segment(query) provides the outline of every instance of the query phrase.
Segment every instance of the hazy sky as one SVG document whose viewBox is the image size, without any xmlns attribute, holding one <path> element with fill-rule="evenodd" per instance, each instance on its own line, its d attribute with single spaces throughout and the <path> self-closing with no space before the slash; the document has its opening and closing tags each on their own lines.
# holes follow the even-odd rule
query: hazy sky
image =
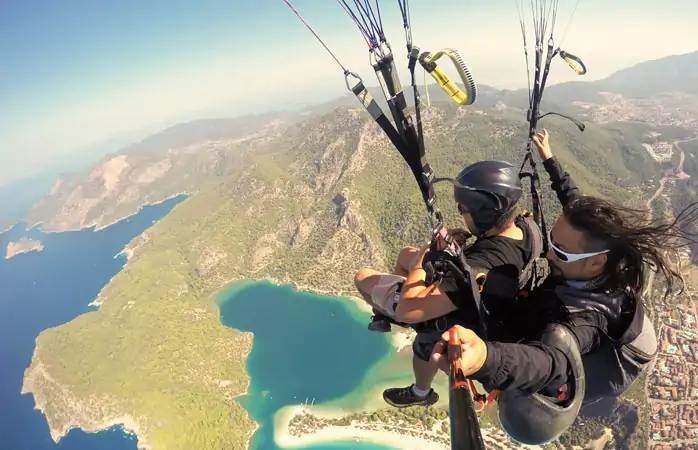
<svg viewBox="0 0 698 450">
<path fill-rule="evenodd" d="M 210 115 L 285 106 L 305 98 L 320 99 L 346 94 L 342 71 L 282 0 L 65 0 L 61 1 L 3 0 L 0 4 L 0 184 L 39 168 L 41 162 L 125 131 Z M 698 3 L 694 0 L 580 0 L 575 17 L 565 35 L 562 47 L 583 58 L 589 72 L 584 78 L 578 77 L 560 60 L 554 62 L 550 82 L 601 78 L 616 70 L 644 60 L 698 50 Z M 458 48 L 470 67 L 477 83 L 503 87 L 522 87 L 527 84 L 516 0 L 411 0 L 414 43 L 423 49 Z M 367 84 L 376 84 L 361 34 L 335 0 L 295 0 L 291 1 L 347 67 L 361 74 Z M 385 30 L 401 67 L 406 65 L 404 39 L 397 1 L 380 1 Z M 559 40 L 577 0 L 561 0 L 556 31 Z M 530 4 L 525 1 L 529 40 L 529 54 L 533 54 Z M 409 81 L 403 68 L 403 82 Z"/>
</svg>

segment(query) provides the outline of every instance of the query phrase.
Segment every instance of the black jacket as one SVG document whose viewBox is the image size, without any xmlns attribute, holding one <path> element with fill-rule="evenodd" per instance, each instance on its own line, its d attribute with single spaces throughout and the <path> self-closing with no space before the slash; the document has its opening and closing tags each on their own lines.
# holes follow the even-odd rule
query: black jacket
<svg viewBox="0 0 698 450">
<path fill-rule="evenodd" d="M 601 289 L 597 280 L 593 280 L 584 287 L 573 287 L 549 276 L 542 284 L 531 292 L 528 298 L 519 302 L 507 325 L 518 339 L 518 343 L 504 342 L 487 342 L 488 355 L 484 366 L 471 377 L 482 383 L 485 388 L 503 390 L 516 389 L 531 393 L 541 392 L 551 395 L 567 382 L 571 364 L 560 350 L 536 341 L 536 334 L 541 332 L 547 324 L 555 322 L 566 324 L 578 340 L 586 375 L 586 402 L 608 395 L 620 395 L 634 382 L 657 352 L 657 337 L 641 303 L 637 301 L 622 287 L 615 289 Z M 582 194 L 554 157 L 543 163 L 550 177 L 552 187 L 563 206 Z"/>
</svg>

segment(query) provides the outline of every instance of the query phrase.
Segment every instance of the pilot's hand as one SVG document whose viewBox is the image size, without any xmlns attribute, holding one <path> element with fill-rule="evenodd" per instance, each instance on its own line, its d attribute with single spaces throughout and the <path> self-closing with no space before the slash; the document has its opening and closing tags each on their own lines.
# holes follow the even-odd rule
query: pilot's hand
<svg viewBox="0 0 698 450">
<path fill-rule="evenodd" d="M 461 228 L 449 228 L 448 230 L 449 234 L 461 247 L 464 246 L 468 238 L 472 236 L 469 232 Z"/>
<path fill-rule="evenodd" d="M 465 376 L 472 375 L 481 369 L 487 358 L 487 348 L 485 342 L 477 336 L 477 334 L 470 329 L 456 325 L 455 327 L 459 347 L 449 349 L 449 330 L 442 334 L 442 340 L 437 343 L 432 351 L 431 362 L 437 365 L 437 367 L 446 373 L 450 373 L 450 366 L 455 352 L 459 358 Z"/>
<path fill-rule="evenodd" d="M 464 243 L 470 235 L 466 231 L 461 228 L 450 228 L 442 231 L 436 238 L 437 242 L 436 248 L 438 251 L 442 251 L 448 248 L 449 246 L 446 241 L 446 237 L 447 235 L 460 245 Z"/>
<path fill-rule="evenodd" d="M 543 131 L 536 134 L 536 136 L 532 137 L 532 141 L 538 149 L 541 160 L 545 161 L 553 157 L 549 142 L 549 135 L 546 129 L 543 129 Z"/>
<path fill-rule="evenodd" d="M 449 247 L 445 239 L 445 236 L 441 235 L 440 235 L 435 239 L 437 239 L 437 243 L 436 248 L 438 251 L 442 251 Z"/>
</svg>

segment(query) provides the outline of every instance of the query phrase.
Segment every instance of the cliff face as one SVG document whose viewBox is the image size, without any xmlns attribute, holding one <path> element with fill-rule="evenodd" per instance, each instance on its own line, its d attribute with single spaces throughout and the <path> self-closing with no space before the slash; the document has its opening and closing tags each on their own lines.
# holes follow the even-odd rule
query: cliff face
<svg viewBox="0 0 698 450">
<path fill-rule="evenodd" d="M 292 120 L 285 115 L 254 119 L 206 120 L 177 125 L 159 134 L 107 156 L 91 169 L 78 173 L 66 175 L 57 180 L 46 197 L 31 209 L 28 219 L 30 226 L 40 223 L 45 231 L 63 231 L 95 226 L 101 228 L 137 212 L 143 205 L 158 202 L 182 193 L 193 193 L 207 184 L 219 182 L 227 177 L 235 176 L 247 154 L 279 135 Z"/>
</svg>

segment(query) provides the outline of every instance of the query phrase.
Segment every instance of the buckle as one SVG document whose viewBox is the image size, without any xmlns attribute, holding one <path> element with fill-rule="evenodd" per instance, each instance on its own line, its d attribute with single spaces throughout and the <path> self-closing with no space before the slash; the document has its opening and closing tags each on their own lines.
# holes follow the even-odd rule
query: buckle
<svg viewBox="0 0 698 450">
<path fill-rule="evenodd" d="M 446 331 L 448 328 L 448 322 L 445 317 L 442 316 L 437 319 L 434 320 L 434 324 L 437 331 L 442 332 Z M 443 326 L 439 325 L 443 322 Z"/>
</svg>

